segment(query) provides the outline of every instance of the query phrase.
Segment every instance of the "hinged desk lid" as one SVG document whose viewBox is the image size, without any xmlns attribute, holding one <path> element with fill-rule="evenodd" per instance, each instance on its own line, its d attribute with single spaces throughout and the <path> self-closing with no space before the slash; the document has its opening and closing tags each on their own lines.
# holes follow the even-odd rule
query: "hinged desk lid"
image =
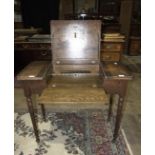
<svg viewBox="0 0 155 155">
<path fill-rule="evenodd" d="M 88 59 L 99 60 L 99 50 L 100 36 L 101 26 L 101 22 L 97 20 L 54 20 L 56 21 L 51 21 L 51 34 L 52 48 L 53 60 L 62 59 L 75 60 L 75 61 Z"/>
</svg>

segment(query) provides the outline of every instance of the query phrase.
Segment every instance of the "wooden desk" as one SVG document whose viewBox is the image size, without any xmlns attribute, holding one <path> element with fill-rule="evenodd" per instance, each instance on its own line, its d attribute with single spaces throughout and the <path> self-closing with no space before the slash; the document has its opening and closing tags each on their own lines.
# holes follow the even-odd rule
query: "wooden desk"
<svg viewBox="0 0 155 155">
<path fill-rule="evenodd" d="M 101 64 L 101 70 L 102 68 L 104 74 L 102 76 L 103 86 L 106 92 L 110 94 L 110 98 L 109 111 L 108 119 L 109 121 L 112 113 L 112 107 L 113 103 L 112 101 L 112 97 L 115 93 L 119 95 L 119 99 L 117 109 L 117 113 L 115 127 L 113 140 L 115 141 L 118 136 L 120 126 L 123 115 L 124 103 L 125 94 L 127 87 L 127 85 L 128 81 L 132 79 L 131 73 L 121 64 L 117 63 L 105 63 Z M 37 138 L 37 142 L 38 140 L 39 142 L 38 131 L 35 119 L 34 108 L 32 100 L 32 94 L 41 94 L 42 90 L 47 86 L 48 80 L 47 75 L 49 75 L 50 77 L 51 72 L 50 67 L 51 69 L 51 65 L 49 61 L 37 61 L 30 64 L 22 71 L 20 73 L 17 77 L 17 78 L 21 83 L 22 88 L 24 89 L 24 93 L 26 98 L 27 104 L 31 118 L 34 129 L 35 134 Z M 45 110 L 43 106 L 41 106 L 43 114 L 43 117 L 45 114 Z"/>
</svg>

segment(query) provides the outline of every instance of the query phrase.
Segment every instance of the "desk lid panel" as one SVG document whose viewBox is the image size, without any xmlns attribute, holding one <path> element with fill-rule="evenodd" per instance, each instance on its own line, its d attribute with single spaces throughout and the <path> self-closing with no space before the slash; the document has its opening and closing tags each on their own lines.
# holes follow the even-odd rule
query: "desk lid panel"
<svg viewBox="0 0 155 155">
<path fill-rule="evenodd" d="M 51 39 L 52 45 L 53 59 L 80 59 L 99 59 L 99 50 L 100 38 L 101 22 L 96 20 L 83 21 L 77 20 L 61 20 L 57 21 L 52 21 L 51 24 Z"/>
</svg>

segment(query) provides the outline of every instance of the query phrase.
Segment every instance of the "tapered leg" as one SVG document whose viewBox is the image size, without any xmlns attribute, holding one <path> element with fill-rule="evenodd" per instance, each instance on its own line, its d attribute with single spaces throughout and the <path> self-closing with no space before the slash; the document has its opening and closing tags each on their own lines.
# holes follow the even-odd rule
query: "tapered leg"
<svg viewBox="0 0 155 155">
<path fill-rule="evenodd" d="M 34 109 L 31 96 L 27 96 L 26 98 L 27 104 L 31 119 L 34 131 L 35 136 L 36 138 L 36 142 L 40 142 L 38 129 L 36 120 L 35 115 Z"/>
<path fill-rule="evenodd" d="M 41 109 L 44 122 L 45 120 L 46 122 L 46 115 L 45 108 L 44 104 L 39 104 L 41 105 Z"/>
<path fill-rule="evenodd" d="M 113 138 L 114 143 L 116 139 L 117 139 L 119 131 L 122 118 L 123 114 L 123 110 L 124 106 L 123 101 L 124 103 L 124 98 L 123 97 L 119 97 L 118 105 L 117 109 L 117 113 L 115 126 Z"/>
<path fill-rule="evenodd" d="M 108 121 L 110 121 L 112 113 L 113 101 L 113 97 L 114 96 L 110 95 L 110 101 L 109 106 L 108 117 Z"/>
</svg>

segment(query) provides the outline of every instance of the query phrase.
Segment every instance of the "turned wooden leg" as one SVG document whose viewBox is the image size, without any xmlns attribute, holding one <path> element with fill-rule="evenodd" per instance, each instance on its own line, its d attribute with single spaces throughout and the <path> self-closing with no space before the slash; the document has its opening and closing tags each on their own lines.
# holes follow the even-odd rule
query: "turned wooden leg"
<svg viewBox="0 0 155 155">
<path fill-rule="evenodd" d="M 35 136 L 36 138 L 36 142 L 40 142 L 38 129 L 36 120 L 35 115 L 34 109 L 31 96 L 27 96 L 26 98 L 27 104 L 31 119 L 34 131 Z"/>
<path fill-rule="evenodd" d="M 118 105 L 117 109 L 117 113 L 115 126 L 113 138 L 114 143 L 117 138 L 119 133 L 119 131 L 121 122 L 123 114 L 123 110 L 124 104 L 123 105 L 124 99 L 124 97 L 119 97 Z"/>
<path fill-rule="evenodd" d="M 44 104 L 40 104 L 41 106 L 42 116 L 44 121 L 46 121 L 46 115 L 45 108 Z"/>
<path fill-rule="evenodd" d="M 112 113 L 113 101 L 113 95 L 110 95 L 110 101 L 109 106 L 108 117 L 108 121 L 110 121 Z"/>
</svg>

